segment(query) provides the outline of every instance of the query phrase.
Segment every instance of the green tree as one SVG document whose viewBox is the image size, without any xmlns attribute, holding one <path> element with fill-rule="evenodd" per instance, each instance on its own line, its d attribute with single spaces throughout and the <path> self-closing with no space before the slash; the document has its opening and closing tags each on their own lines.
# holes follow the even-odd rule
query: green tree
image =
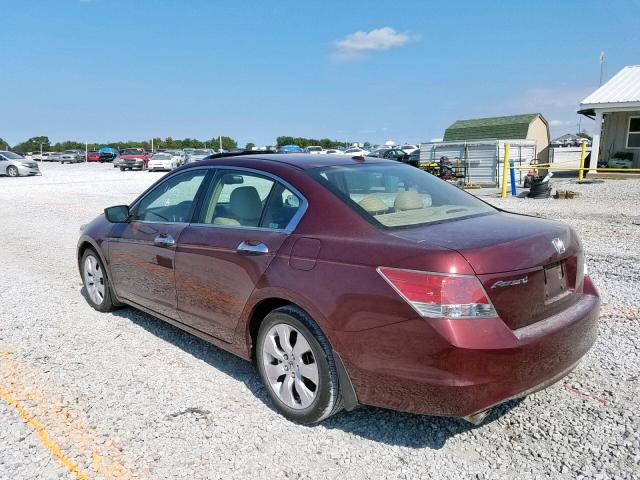
<svg viewBox="0 0 640 480">
<path fill-rule="evenodd" d="M 256 145 L 252 142 L 248 142 L 245 147 L 245 150 L 252 150 Z"/>
<path fill-rule="evenodd" d="M 228 150 L 233 148 L 237 148 L 237 142 L 230 137 L 226 136 L 217 136 L 219 137 L 214 137 L 206 142 L 208 147 L 216 150 L 220 148 L 220 143 L 222 143 L 222 149 Z"/>
<path fill-rule="evenodd" d="M 50 139 L 46 136 L 37 136 L 29 139 L 14 146 L 14 150 L 25 152 L 33 152 L 35 151 L 39 152 L 42 144 L 42 151 L 50 150 Z"/>
</svg>

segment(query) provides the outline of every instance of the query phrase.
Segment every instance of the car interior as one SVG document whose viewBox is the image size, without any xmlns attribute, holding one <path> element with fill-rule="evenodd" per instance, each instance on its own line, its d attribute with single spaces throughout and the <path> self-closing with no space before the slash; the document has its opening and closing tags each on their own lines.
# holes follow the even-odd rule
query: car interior
<svg viewBox="0 0 640 480">
<path fill-rule="evenodd" d="M 206 208 L 201 223 L 217 225 L 255 227 L 278 229 L 285 229 L 300 206 L 299 198 L 281 184 L 265 178 L 253 175 L 228 173 L 221 176 L 210 193 L 205 197 L 210 200 L 205 202 Z"/>
</svg>

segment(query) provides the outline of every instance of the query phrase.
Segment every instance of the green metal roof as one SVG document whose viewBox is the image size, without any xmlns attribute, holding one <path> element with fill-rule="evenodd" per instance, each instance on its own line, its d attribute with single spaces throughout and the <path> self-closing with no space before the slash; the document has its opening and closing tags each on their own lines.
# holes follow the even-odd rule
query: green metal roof
<svg viewBox="0 0 640 480">
<path fill-rule="evenodd" d="M 459 120 L 447 128 L 444 135 L 444 141 L 474 140 L 485 139 L 526 139 L 530 123 L 536 118 L 542 115 L 535 113 L 531 114 L 527 114 L 464 120 Z"/>
</svg>

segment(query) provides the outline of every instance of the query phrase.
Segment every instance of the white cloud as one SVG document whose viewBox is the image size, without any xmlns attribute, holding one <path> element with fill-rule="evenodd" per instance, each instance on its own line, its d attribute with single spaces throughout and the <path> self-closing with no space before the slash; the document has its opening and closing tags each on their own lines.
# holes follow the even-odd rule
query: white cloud
<svg viewBox="0 0 640 480">
<path fill-rule="evenodd" d="M 556 87 L 554 88 L 532 88 L 527 90 L 516 99 L 512 100 L 511 105 L 515 108 L 528 109 L 532 111 L 539 111 L 546 108 L 572 108 L 577 109 L 581 100 L 594 90 L 593 88 L 583 87 Z"/>
<path fill-rule="evenodd" d="M 573 125 L 577 122 L 570 120 L 563 120 L 553 119 L 548 122 L 550 126 L 555 127 Z"/>
<path fill-rule="evenodd" d="M 342 39 L 334 42 L 333 45 L 337 56 L 343 58 L 348 58 L 361 57 L 369 53 L 377 51 L 382 51 L 403 46 L 413 39 L 406 33 L 398 32 L 390 27 L 383 27 L 378 29 L 374 29 L 368 32 L 359 31 L 348 35 Z"/>
</svg>

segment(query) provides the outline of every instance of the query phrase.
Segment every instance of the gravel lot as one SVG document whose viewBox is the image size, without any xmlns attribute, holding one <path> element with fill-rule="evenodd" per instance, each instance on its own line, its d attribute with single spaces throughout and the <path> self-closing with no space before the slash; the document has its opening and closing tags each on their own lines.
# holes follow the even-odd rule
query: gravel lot
<svg viewBox="0 0 640 480">
<path fill-rule="evenodd" d="M 475 429 L 461 420 L 418 416 L 371 408 L 342 413 L 318 426 L 306 427 L 291 424 L 273 410 L 252 366 L 155 318 L 129 308 L 102 315 L 90 308 L 82 296 L 74 253 L 80 227 L 109 205 L 129 202 L 162 173 L 121 172 L 106 164 L 42 165 L 42 177 L 12 179 L 0 176 L 0 221 L 2 240 L 0 251 L 0 391 L 18 401 L 68 459 L 90 478 L 373 478 L 513 478 L 565 477 L 570 478 L 636 478 L 640 477 L 639 357 L 640 319 L 640 225 L 631 224 L 640 214 L 640 181 L 611 181 L 588 185 L 563 185 L 581 194 L 576 200 L 496 199 L 487 191 L 476 192 L 504 209 L 560 219 L 572 224 L 583 238 L 590 272 L 601 291 L 603 302 L 599 341 L 575 372 L 551 388 L 497 409 L 486 424 Z M 30 479 L 76 478 L 44 445 L 42 439 L 6 400 L 0 400 L 0 478 Z"/>
</svg>

